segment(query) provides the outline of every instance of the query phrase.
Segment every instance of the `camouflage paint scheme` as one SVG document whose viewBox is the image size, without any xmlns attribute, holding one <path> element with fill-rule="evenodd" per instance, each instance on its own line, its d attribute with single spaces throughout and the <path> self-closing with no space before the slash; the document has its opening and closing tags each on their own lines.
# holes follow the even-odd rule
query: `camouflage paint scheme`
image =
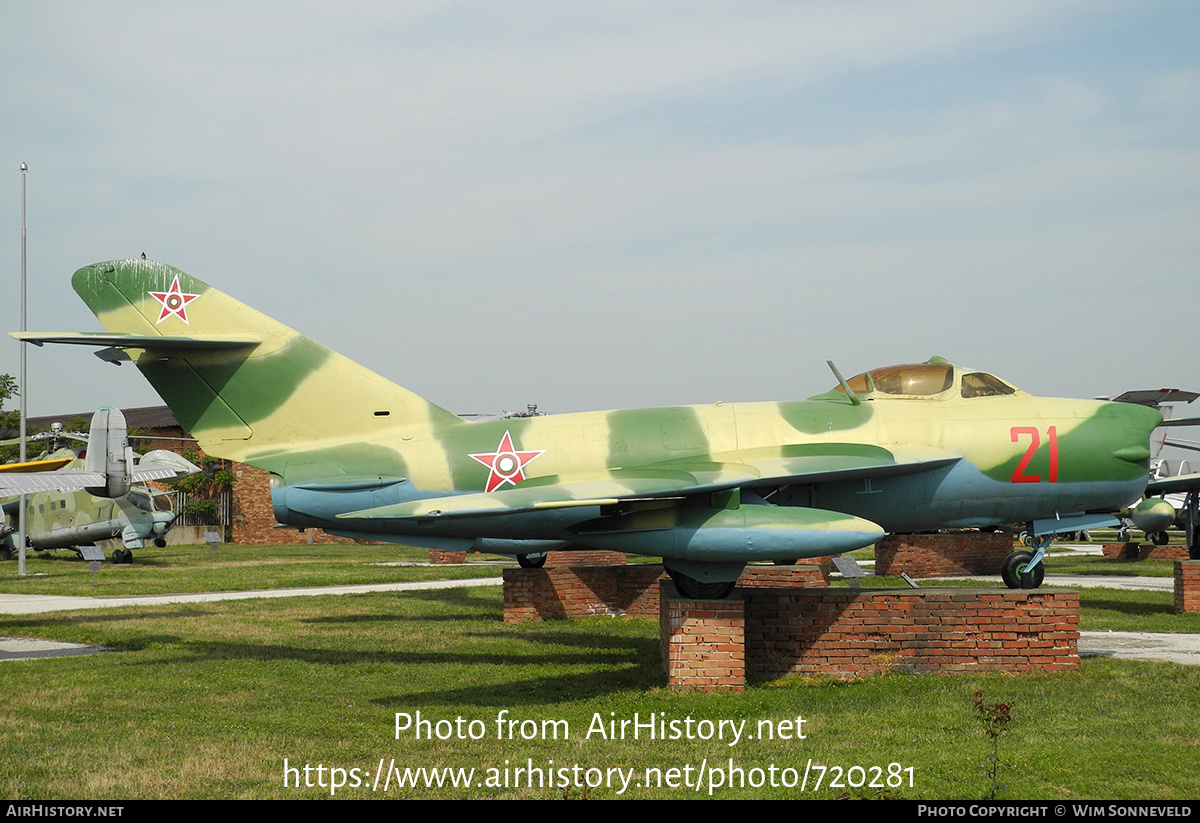
<svg viewBox="0 0 1200 823">
<path fill-rule="evenodd" d="M 175 520 L 174 512 L 155 510 L 151 496 L 144 489 L 133 489 L 127 494 L 112 498 L 95 496 L 84 491 L 44 491 L 26 495 L 26 524 L 28 545 L 37 551 L 70 548 L 121 537 L 124 552 L 143 547 L 147 540 L 162 540 Z M 20 498 L 7 498 L 3 503 L 5 535 L 0 542 L 0 554 L 9 556 L 16 551 L 16 533 Z M 71 449 L 65 449 L 53 455 L 65 460 L 66 469 L 81 469 L 84 464 Z M 115 556 L 114 562 L 127 562 L 122 554 Z"/>
<path fill-rule="evenodd" d="M 1139 498 L 1148 482 L 1149 436 L 1162 415 L 1136 405 L 1033 397 L 994 377 L 940 361 L 878 370 L 848 380 L 853 396 L 839 388 L 799 402 L 724 404 L 594 412 L 468 423 L 171 266 L 151 261 L 129 260 L 90 265 L 74 273 L 73 286 L 110 333 L 13 335 L 25 340 L 107 346 L 101 358 L 133 361 L 207 453 L 271 471 L 275 516 L 283 524 L 430 547 L 477 548 L 522 555 L 565 546 L 599 547 L 664 557 L 670 569 L 694 582 L 731 582 L 747 560 L 787 560 L 835 553 L 875 543 L 884 533 L 992 525 L 1116 510 Z"/>
<path fill-rule="evenodd" d="M 113 562 L 131 563 L 133 548 L 141 548 L 149 538 L 161 545 L 176 516 L 171 512 L 157 509 L 148 487 L 134 487 L 147 481 L 177 479 L 197 473 L 200 469 L 172 451 L 153 450 L 136 458 L 129 445 L 126 419 L 119 409 L 103 406 L 93 415 L 85 449 L 78 447 L 55 448 L 44 460 L 8 466 L 0 474 L 0 491 L 9 496 L 3 502 L 5 521 L 0 531 L 0 557 L 8 560 L 20 544 L 13 533 L 18 533 L 22 494 L 26 496 L 26 545 L 40 551 L 78 547 L 119 536 L 124 548 L 113 551 Z M 51 434 L 51 443 L 72 435 L 61 431 Z"/>
</svg>

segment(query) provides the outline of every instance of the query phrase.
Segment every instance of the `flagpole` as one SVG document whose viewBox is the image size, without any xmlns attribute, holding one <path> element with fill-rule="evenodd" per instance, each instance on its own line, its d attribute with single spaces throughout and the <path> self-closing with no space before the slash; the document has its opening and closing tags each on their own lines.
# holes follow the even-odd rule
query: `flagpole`
<svg viewBox="0 0 1200 823">
<path fill-rule="evenodd" d="M 28 168 L 26 163 L 22 162 L 20 167 L 22 179 L 21 230 L 21 288 L 20 331 L 27 332 L 26 297 L 27 269 L 27 234 L 26 223 L 27 177 Z M 20 413 L 20 462 L 27 462 L 26 429 L 27 424 L 26 409 L 26 361 L 27 347 L 24 341 L 20 341 L 19 383 Z M 18 519 L 19 523 L 18 538 L 19 562 L 17 575 L 26 576 L 26 495 L 22 494 L 20 498 Z"/>
</svg>

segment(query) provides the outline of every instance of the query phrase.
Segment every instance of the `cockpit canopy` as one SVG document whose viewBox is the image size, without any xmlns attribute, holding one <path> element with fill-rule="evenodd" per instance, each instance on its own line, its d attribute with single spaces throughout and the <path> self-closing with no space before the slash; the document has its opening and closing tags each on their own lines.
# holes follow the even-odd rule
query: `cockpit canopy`
<svg viewBox="0 0 1200 823">
<path fill-rule="evenodd" d="M 940 358 L 933 358 L 927 363 L 890 366 L 872 370 L 855 376 L 846 381 L 851 390 L 861 398 L 888 396 L 893 397 L 956 397 L 971 398 L 1013 395 L 1019 390 L 989 373 L 958 368 Z M 833 390 L 845 395 L 843 387 L 839 385 Z"/>
</svg>

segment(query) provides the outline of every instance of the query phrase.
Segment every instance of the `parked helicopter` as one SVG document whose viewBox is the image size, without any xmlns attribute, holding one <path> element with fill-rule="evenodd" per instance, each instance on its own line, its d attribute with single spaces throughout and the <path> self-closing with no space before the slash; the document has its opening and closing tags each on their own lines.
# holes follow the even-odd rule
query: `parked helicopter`
<svg viewBox="0 0 1200 823">
<path fill-rule="evenodd" d="M 129 445 L 125 418 L 118 408 L 102 408 L 94 414 L 86 450 L 61 445 L 66 439 L 84 439 L 84 435 L 64 431 L 60 424 L 44 436 L 52 450 L 45 459 L 61 461 L 64 467 L 54 471 L 32 472 L 28 471 L 0 472 L 0 495 L 26 494 L 26 545 L 38 551 L 69 549 L 79 552 L 78 546 L 119 537 L 124 545 L 112 553 L 113 563 L 132 563 L 132 550 L 142 548 L 148 539 L 161 546 L 177 515 L 171 511 L 157 509 L 155 493 L 143 484 L 147 481 L 178 479 L 198 472 L 199 468 L 173 452 L 156 449 L 136 459 Z M 20 497 L 9 497 L 1 503 L 6 520 L 0 532 L 0 559 L 10 559 L 16 550 Z"/>
</svg>

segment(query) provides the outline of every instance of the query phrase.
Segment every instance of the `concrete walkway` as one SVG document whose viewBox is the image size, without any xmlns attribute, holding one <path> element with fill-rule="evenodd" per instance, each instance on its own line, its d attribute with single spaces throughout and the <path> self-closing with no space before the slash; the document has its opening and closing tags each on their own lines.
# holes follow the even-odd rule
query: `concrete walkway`
<svg viewBox="0 0 1200 823">
<path fill-rule="evenodd" d="M 0 614 L 28 614 L 85 609 L 96 609 L 129 606 L 208 602 L 228 600 L 355 594 L 388 591 L 406 591 L 502 585 L 502 578 L 490 577 L 439 581 L 425 581 L 301 588 L 179 594 L 107 597 L 11 594 L 0 593 Z"/>
<path fill-rule="evenodd" d="M 1042 585 L 1067 588 L 1091 588 L 1095 587 L 1125 590 L 1174 591 L 1174 579 L 1170 577 L 1153 578 L 1147 577 L 1082 575 L 1067 575 L 1047 574 Z"/>
<path fill-rule="evenodd" d="M 1200 665 L 1200 634 L 1173 634 L 1130 632 L 1081 632 L 1078 646 L 1081 657 L 1109 657 L 1150 661 L 1164 661 L 1190 665 Z"/>
</svg>

